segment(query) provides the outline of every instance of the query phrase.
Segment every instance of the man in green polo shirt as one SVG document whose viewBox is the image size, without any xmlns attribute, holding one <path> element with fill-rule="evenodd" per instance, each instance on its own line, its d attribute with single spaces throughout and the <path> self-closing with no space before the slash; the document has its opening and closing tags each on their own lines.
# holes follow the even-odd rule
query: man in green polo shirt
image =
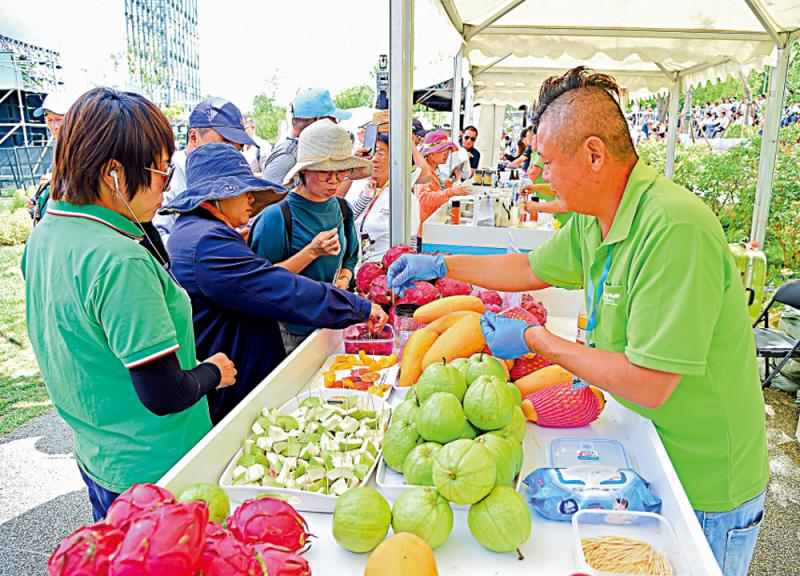
<svg viewBox="0 0 800 576">
<path fill-rule="evenodd" d="M 388 270 L 388 286 L 401 292 L 413 279 L 447 276 L 503 291 L 536 290 L 552 285 L 572 289 L 585 288 L 592 346 L 580 346 L 522 321 L 485 314 L 481 322 L 488 345 L 499 357 L 514 358 L 532 350 L 563 366 L 581 379 L 607 391 L 628 408 L 652 420 L 671 459 L 716 558 L 726 575 L 746 575 L 763 513 L 764 492 L 769 477 L 763 398 L 760 391 L 753 338 L 742 288 L 719 221 L 696 196 L 657 173 L 638 159 L 617 101 L 618 89 L 612 78 L 577 68 L 544 83 L 535 115 L 538 126 L 538 149 L 545 166 L 545 175 L 565 208 L 576 214 L 549 242 L 530 253 L 501 256 L 404 256 Z M 490 265 L 480 258 L 494 258 Z"/>
</svg>

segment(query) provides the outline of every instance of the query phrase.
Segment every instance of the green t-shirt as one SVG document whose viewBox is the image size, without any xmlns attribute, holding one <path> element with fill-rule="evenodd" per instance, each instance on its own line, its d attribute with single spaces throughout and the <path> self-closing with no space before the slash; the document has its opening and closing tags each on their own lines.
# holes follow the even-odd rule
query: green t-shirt
<svg viewBox="0 0 800 576">
<path fill-rule="evenodd" d="M 742 285 L 719 222 L 710 210 L 693 194 L 659 174 L 639 160 L 632 171 L 611 228 L 603 242 L 598 219 L 578 213 L 550 241 L 530 253 L 530 266 L 542 281 L 573 290 L 587 285 L 589 274 L 596 285 L 613 246 L 613 258 L 598 311 L 593 339 L 597 348 L 624 353 L 630 362 L 639 366 L 683 375 L 672 396 L 658 409 L 646 409 L 618 398 L 623 405 L 652 420 L 695 510 L 729 511 L 761 492 L 767 484 L 769 469 L 766 441 L 764 404 L 758 377 L 754 340 Z"/>
<path fill-rule="evenodd" d="M 544 170 L 544 164 L 539 155 L 538 152 L 534 152 L 531 161 L 533 165 L 541 169 L 540 175 L 533 184 L 545 184 L 549 183 L 543 178 Z M 560 223 L 562 227 L 567 223 L 572 216 L 572 211 L 559 214 L 554 214 L 553 218 Z M 547 202 L 556 201 L 556 195 L 544 193 L 540 191 L 537 195 L 541 199 Z"/>
<path fill-rule="evenodd" d="M 23 255 L 22 270 L 26 280 L 27 324 L 31 342 L 48 391 L 58 412 L 74 431 L 74 455 L 87 474 L 104 488 L 120 493 L 135 483 L 155 482 L 212 428 L 205 398 L 183 412 L 159 417 L 147 410 L 137 397 L 128 369 L 175 351 L 182 369 L 192 369 L 197 365 L 189 296 L 175 284 L 150 253 L 138 243 L 142 236 L 132 222 L 110 210 L 96 205 L 80 206 L 51 199 L 47 217 L 34 229 Z"/>
</svg>

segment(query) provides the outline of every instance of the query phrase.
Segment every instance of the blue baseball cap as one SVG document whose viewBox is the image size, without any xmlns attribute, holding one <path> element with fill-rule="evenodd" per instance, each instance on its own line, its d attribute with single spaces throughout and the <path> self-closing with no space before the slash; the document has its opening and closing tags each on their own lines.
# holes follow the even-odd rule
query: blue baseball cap
<svg viewBox="0 0 800 576">
<path fill-rule="evenodd" d="M 293 110 L 292 115 L 296 118 L 310 119 L 324 117 L 330 117 L 340 120 L 346 120 L 352 117 L 351 112 L 337 108 L 334 104 L 328 90 L 322 89 L 317 89 L 308 88 L 299 90 L 292 103 Z"/>
<path fill-rule="evenodd" d="M 244 129 L 244 121 L 241 111 L 232 103 L 220 97 L 213 97 L 200 102 L 191 113 L 189 119 L 189 128 L 212 128 L 227 140 L 242 145 L 257 145 Z"/>
<path fill-rule="evenodd" d="M 249 192 L 254 195 L 253 216 L 257 215 L 264 208 L 283 199 L 288 191 L 279 185 L 255 176 L 243 154 L 227 143 L 209 143 L 193 150 L 188 156 L 186 167 L 187 187 L 158 212 L 163 214 L 191 212 L 206 201 L 237 197 Z"/>
</svg>

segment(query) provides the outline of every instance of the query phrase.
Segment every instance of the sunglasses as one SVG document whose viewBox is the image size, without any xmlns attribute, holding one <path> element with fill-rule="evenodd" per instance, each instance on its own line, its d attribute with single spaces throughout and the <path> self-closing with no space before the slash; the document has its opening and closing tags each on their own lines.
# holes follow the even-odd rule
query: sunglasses
<svg viewBox="0 0 800 576">
<path fill-rule="evenodd" d="M 469 136 L 465 135 L 463 138 L 468 141 L 473 141 L 473 143 L 476 139 L 476 137 Z"/>
<path fill-rule="evenodd" d="M 162 171 L 154 168 L 145 167 L 145 169 L 153 173 L 159 174 L 165 178 L 165 181 L 162 187 L 162 194 L 167 191 L 174 173 L 175 168 L 174 164 L 170 163 L 166 171 Z"/>
</svg>

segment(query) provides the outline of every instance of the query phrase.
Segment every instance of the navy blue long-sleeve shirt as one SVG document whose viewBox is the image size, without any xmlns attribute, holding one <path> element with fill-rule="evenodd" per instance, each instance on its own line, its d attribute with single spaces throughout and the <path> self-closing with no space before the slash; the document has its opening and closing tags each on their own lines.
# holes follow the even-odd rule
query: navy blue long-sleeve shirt
<svg viewBox="0 0 800 576">
<path fill-rule="evenodd" d="M 255 255 L 237 232 L 202 209 L 178 217 L 168 243 L 173 273 L 191 298 L 198 359 L 204 359 L 219 351 L 227 354 L 238 370 L 236 385 L 209 393 L 208 398 L 213 423 L 218 422 L 286 357 L 277 321 L 331 328 L 340 328 L 369 319 L 371 304 L 367 300 L 327 284 L 297 275 Z"/>
</svg>

